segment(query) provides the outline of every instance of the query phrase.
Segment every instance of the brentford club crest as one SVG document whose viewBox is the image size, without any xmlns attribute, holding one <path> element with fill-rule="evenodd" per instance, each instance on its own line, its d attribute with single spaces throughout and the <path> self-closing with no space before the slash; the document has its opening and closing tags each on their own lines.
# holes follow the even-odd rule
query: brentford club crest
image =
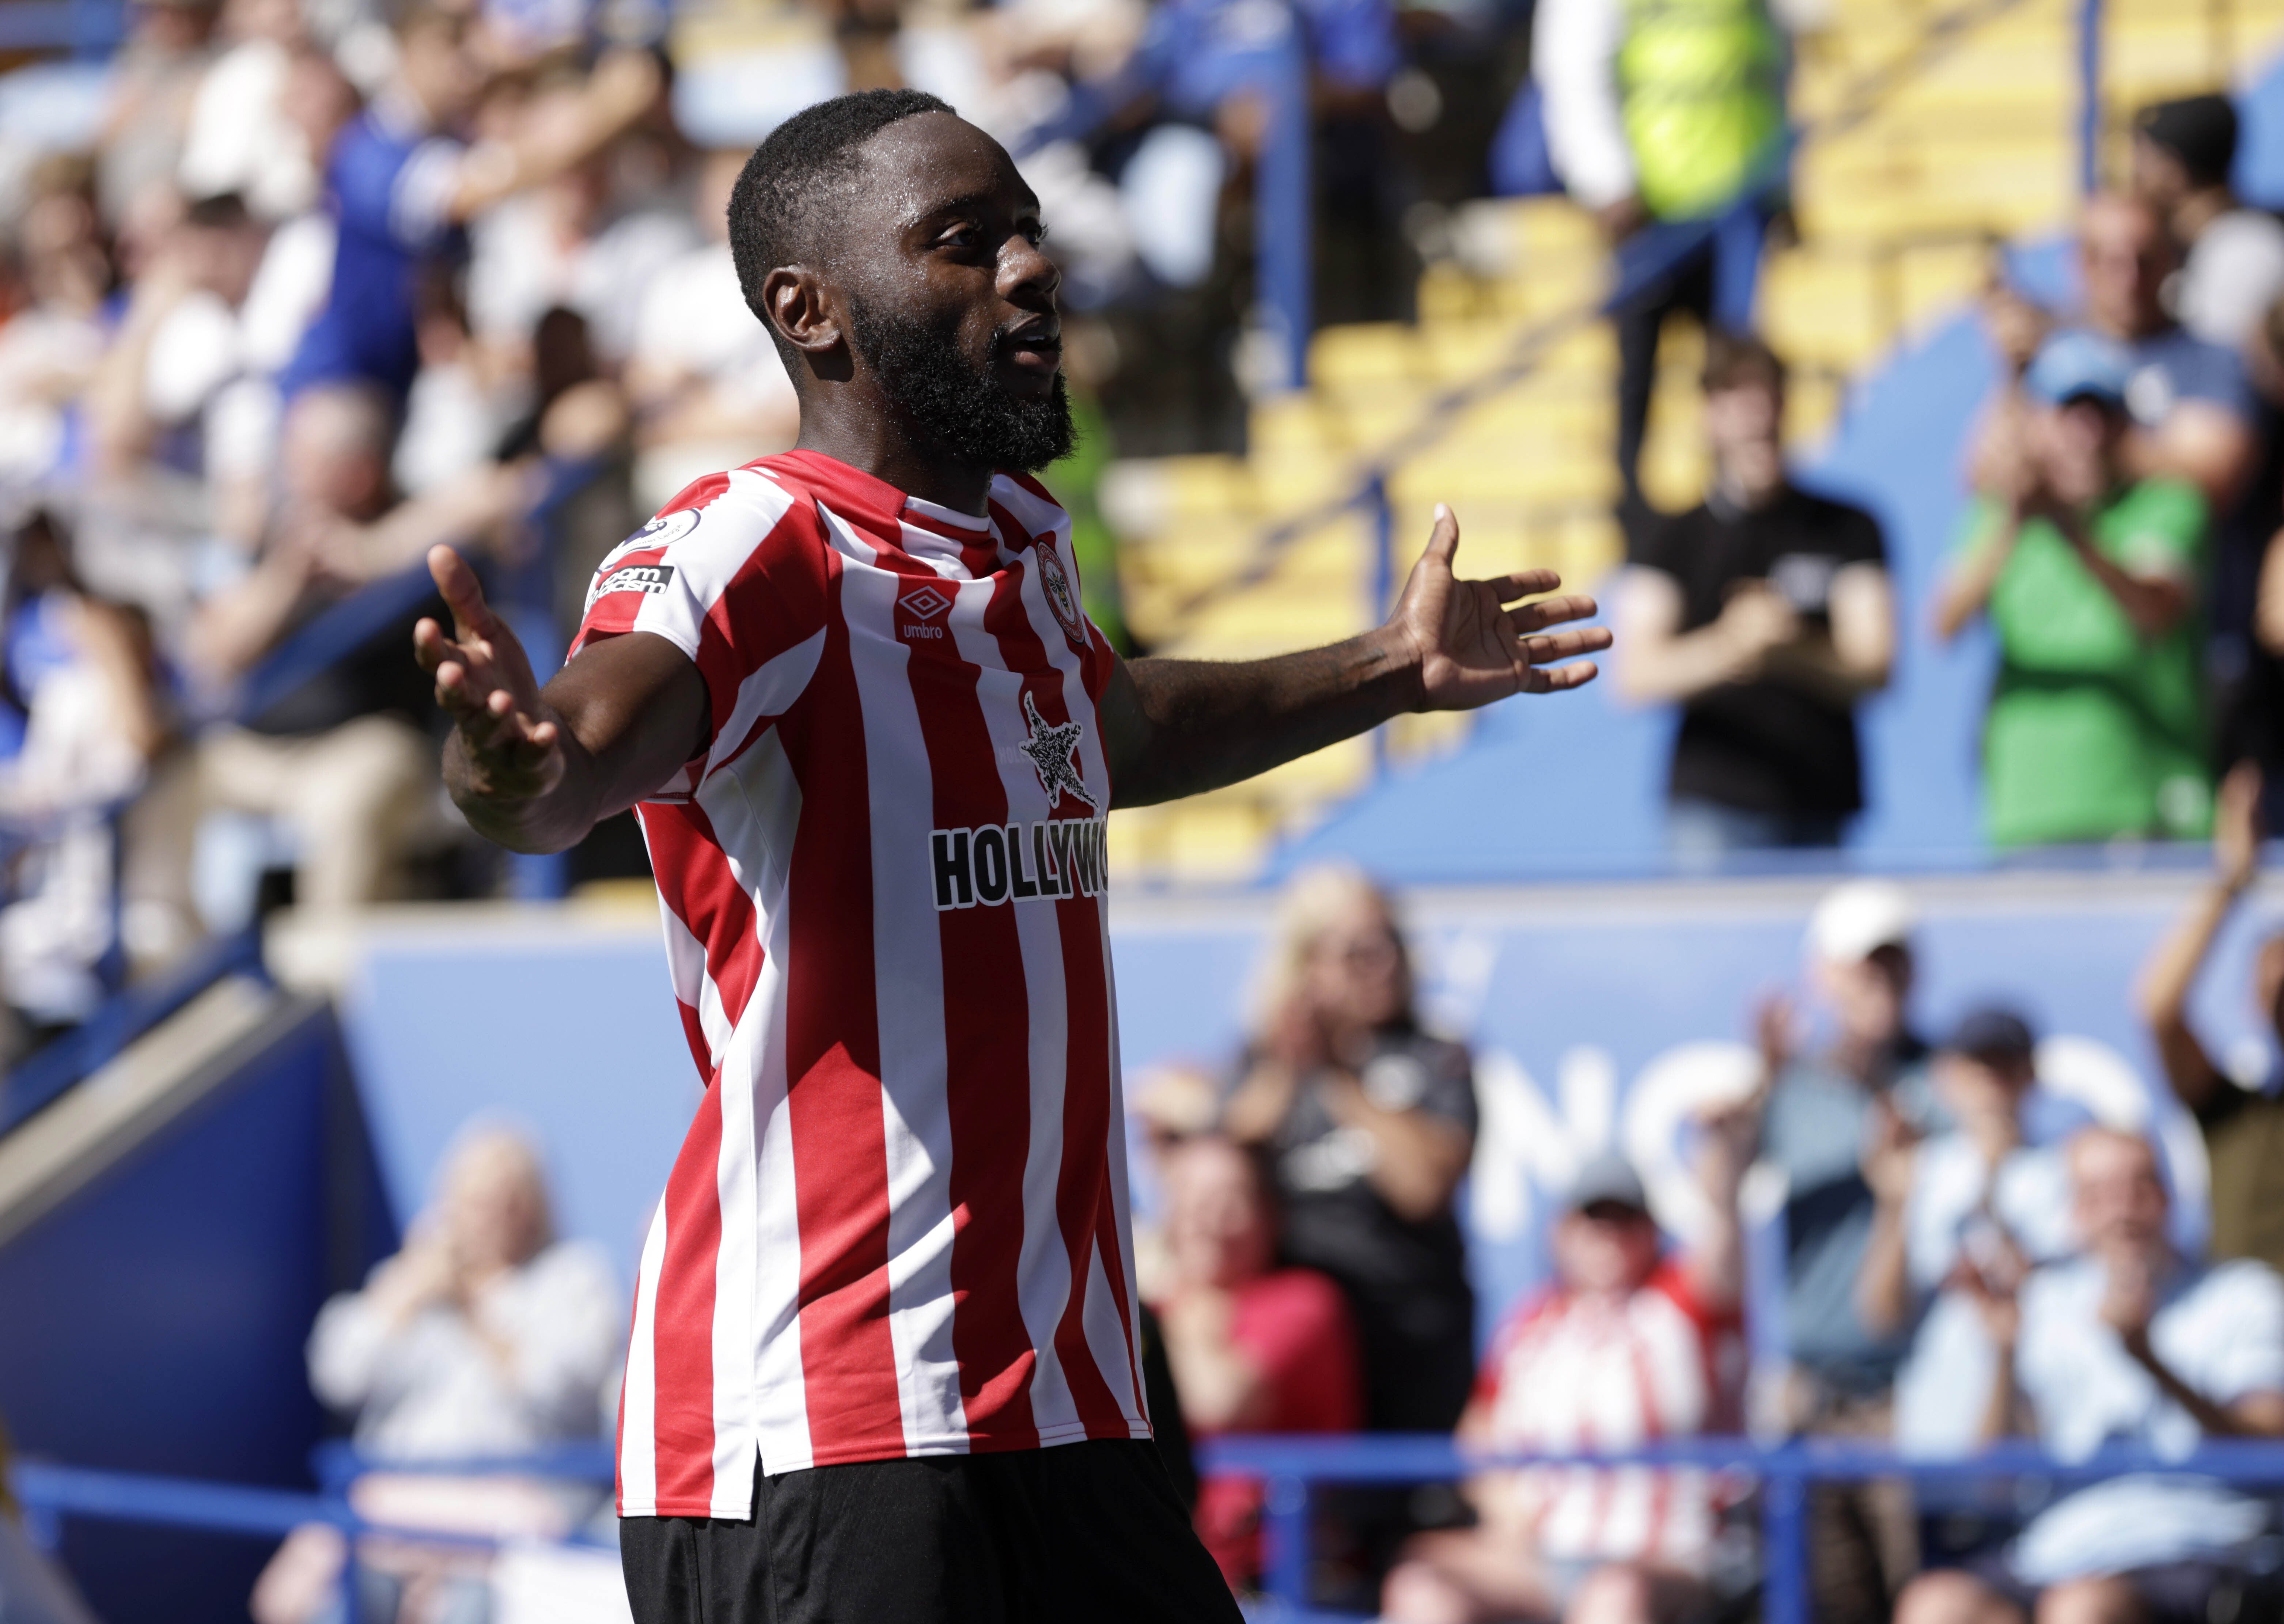
<svg viewBox="0 0 2284 1624">
<path fill-rule="evenodd" d="M 1043 589 L 1048 606 L 1068 640 L 1082 652 L 1088 648 L 1089 642 L 1082 613 L 1068 574 L 1060 561 L 1051 539 L 1041 537 L 1034 548 Z"/>
</svg>

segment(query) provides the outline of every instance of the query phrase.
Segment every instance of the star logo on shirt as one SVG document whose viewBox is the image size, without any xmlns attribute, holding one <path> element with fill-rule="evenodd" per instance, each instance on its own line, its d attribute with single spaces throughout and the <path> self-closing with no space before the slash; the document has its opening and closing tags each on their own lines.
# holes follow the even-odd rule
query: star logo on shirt
<svg viewBox="0 0 2284 1624">
<path fill-rule="evenodd" d="M 1076 754 L 1083 736 L 1083 725 L 1076 721 L 1059 725 L 1049 725 L 1040 714 L 1032 694 L 1027 691 L 1023 696 L 1023 707 L 1029 730 L 1029 738 L 1019 747 L 1030 758 L 1051 808 L 1064 792 L 1091 809 L 1099 809 L 1098 801 L 1087 789 L 1076 763 Z"/>
</svg>

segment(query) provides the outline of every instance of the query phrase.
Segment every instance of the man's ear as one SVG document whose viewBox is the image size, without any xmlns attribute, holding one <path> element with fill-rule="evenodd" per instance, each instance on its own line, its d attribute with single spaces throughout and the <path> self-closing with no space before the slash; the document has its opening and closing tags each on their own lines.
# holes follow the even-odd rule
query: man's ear
<svg viewBox="0 0 2284 1624">
<path fill-rule="evenodd" d="M 770 324 L 786 343 L 802 354 L 813 373 L 822 378 L 844 379 L 849 371 L 846 334 L 837 304 L 819 277 L 804 267 L 795 266 L 773 269 L 765 278 L 762 294 Z"/>
</svg>

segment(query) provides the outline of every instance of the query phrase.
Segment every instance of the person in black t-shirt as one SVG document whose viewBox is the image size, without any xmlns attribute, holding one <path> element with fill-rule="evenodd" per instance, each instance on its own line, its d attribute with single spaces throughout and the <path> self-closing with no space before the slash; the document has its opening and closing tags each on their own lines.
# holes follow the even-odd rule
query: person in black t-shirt
<svg viewBox="0 0 2284 1624">
<path fill-rule="evenodd" d="M 1704 411 L 1714 473 L 1705 503 L 1661 526 L 1631 560 L 1619 601 L 1618 678 L 1623 692 L 1638 702 L 1679 702 L 1684 707 L 1670 775 L 1669 847 L 1683 867 L 1709 867 L 1736 850 L 1834 846 L 1863 800 L 1854 704 L 1887 683 L 1896 633 L 1881 531 L 1867 512 L 1799 491 L 1787 478 L 1779 437 L 1785 387 L 1783 363 L 1758 340 L 1717 334 L 1709 341 Z"/>
</svg>

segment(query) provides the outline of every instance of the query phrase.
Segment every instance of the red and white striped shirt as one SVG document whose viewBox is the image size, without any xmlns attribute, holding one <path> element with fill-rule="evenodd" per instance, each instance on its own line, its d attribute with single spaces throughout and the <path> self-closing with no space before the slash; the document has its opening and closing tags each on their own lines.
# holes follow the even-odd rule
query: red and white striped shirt
<svg viewBox="0 0 2284 1624">
<path fill-rule="evenodd" d="M 1502 1327 L 1479 1374 L 1475 1401 L 1490 1411 L 1490 1444 L 1498 1449 L 1560 1453 L 1621 1450 L 1733 1425 L 1740 1400 L 1744 1357 L 1740 1323 L 1734 1312 L 1709 1310 L 1698 1300 L 1684 1271 L 1669 1260 L 1639 1288 L 1621 1301 L 1587 1299 L 1554 1289 L 1521 1306 Z M 1540 1555 L 1557 1560 L 1647 1563 L 1701 1573 L 1716 1532 L 1717 1500 L 1713 1481 L 1702 1471 L 1548 1466 L 1515 1473 L 1514 1488 Z"/>
<path fill-rule="evenodd" d="M 1067 514 L 1030 479 L 997 477 L 984 520 L 927 504 L 830 457 L 795 451 L 700 480 L 602 563 L 576 643 L 636 629 L 668 638 L 697 663 L 711 702 L 712 743 L 638 808 L 659 887 L 674 988 L 706 1091 L 643 1250 L 620 1423 L 621 1514 L 749 1517 L 756 1456 L 771 1473 L 838 1463 L 1150 1436 L 1142 1395 L 1111 964 L 1103 903 L 1108 778 L 1098 707 L 1113 656 L 1078 605 Z"/>
</svg>

